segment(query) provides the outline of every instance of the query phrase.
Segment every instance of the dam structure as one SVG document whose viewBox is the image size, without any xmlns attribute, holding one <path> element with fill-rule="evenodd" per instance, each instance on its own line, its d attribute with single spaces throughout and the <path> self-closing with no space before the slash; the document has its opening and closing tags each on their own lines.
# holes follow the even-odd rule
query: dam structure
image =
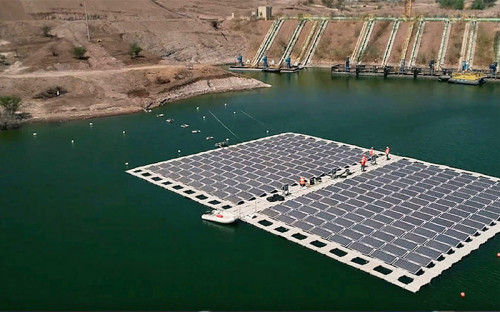
<svg viewBox="0 0 500 312">
<path fill-rule="evenodd" d="M 500 179 L 493 177 L 405 157 L 392 155 L 388 157 L 378 150 L 375 154 L 380 157 L 368 163 L 365 171 L 361 170 L 359 160 L 368 149 L 356 146 L 296 133 L 283 133 L 222 148 L 130 169 L 127 173 L 214 209 L 223 209 L 237 216 L 240 220 L 370 274 L 412 292 L 416 292 L 500 231 Z M 302 176 L 310 180 L 306 187 L 297 183 Z M 273 200 L 280 193 L 281 199 Z"/>
<path fill-rule="evenodd" d="M 339 64 L 344 65 L 349 57 L 351 69 L 357 66 L 386 67 L 396 68 L 396 72 L 408 73 L 417 67 L 423 74 L 427 70 L 431 70 L 432 75 L 437 75 L 439 71 L 461 71 L 465 63 L 468 69 L 479 71 L 496 79 L 499 66 L 492 72 L 491 65 L 500 61 L 500 41 L 498 40 L 500 32 L 500 18 L 463 18 L 441 17 L 437 18 L 418 17 L 412 18 L 371 16 L 366 18 L 343 17 L 308 17 L 300 18 L 282 17 L 272 23 L 265 37 L 261 39 L 260 48 L 256 51 L 248 51 L 252 66 L 257 66 L 264 56 L 268 56 L 271 66 L 281 67 L 285 58 L 291 58 L 291 63 L 301 67 L 324 67 Z"/>
</svg>

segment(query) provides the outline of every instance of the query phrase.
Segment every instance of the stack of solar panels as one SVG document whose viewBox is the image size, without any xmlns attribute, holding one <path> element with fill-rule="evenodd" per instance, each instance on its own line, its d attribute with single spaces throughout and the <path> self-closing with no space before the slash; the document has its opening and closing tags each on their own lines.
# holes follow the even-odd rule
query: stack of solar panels
<svg viewBox="0 0 500 312">
<path fill-rule="evenodd" d="M 370 257 L 375 258 L 415 274 L 458 247 L 500 219 L 500 183 L 491 179 L 453 170 L 403 159 L 377 169 L 277 205 L 261 212 L 270 218 L 319 236 Z"/>
<path fill-rule="evenodd" d="M 279 190 L 285 184 L 292 184 L 298 181 L 299 177 L 318 177 L 329 172 L 333 169 L 340 168 L 357 163 L 363 151 L 361 149 L 301 135 L 287 133 L 267 138 L 263 140 L 250 142 L 157 164 L 143 168 L 169 179 L 174 180 L 222 199 L 237 203 L 268 194 L 274 190 Z"/>
</svg>

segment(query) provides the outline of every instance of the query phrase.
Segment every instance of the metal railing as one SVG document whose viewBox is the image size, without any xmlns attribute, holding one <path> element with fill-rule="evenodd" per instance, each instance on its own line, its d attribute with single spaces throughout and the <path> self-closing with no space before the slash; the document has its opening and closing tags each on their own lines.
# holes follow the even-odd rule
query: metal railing
<svg viewBox="0 0 500 312">
<path fill-rule="evenodd" d="M 382 62 L 382 66 L 385 66 L 387 63 L 390 56 L 395 39 L 397 33 L 399 29 L 400 23 L 400 21 L 399 20 L 395 20 L 393 23 L 393 25 L 389 39 L 385 50 Z"/>
<path fill-rule="evenodd" d="M 372 32 L 373 28 L 374 20 L 372 19 L 368 21 L 368 23 L 362 43 L 359 49 L 358 54 L 355 60 L 356 63 L 360 62 L 360 60 L 366 47 Z"/>
<path fill-rule="evenodd" d="M 294 31 L 286 48 L 279 62 L 278 63 L 278 67 L 280 67 L 283 62 L 284 62 L 286 58 L 290 56 L 292 50 L 295 45 L 304 25 L 306 21 L 305 20 L 301 20 Z"/>
<path fill-rule="evenodd" d="M 328 24 L 328 20 L 323 20 L 319 29 L 314 38 L 306 56 L 303 66 L 306 66 L 309 62 L 312 56 L 313 55 L 318 44 L 322 34 L 326 28 L 327 24 Z"/>
<path fill-rule="evenodd" d="M 425 25 L 425 21 L 421 20 L 420 19 L 415 37 L 415 39 L 410 57 L 409 67 L 413 67 L 415 65 L 415 61 L 417 57 L 419 49 L 423 35 L 423 30 Z"/>
<path fill-rule="evenodd" d="M 449 39 L 450 31 L 451 27 L 450 26 L 450 21 L 446 20 L 444 23 L 443 35 L 441 40 L 440 49 L 438 53 L 438 57 L 437 64 L 436 63 L 437 68 L 441 68 L 443 64 L 445 57 Z"/>
<path fill-rule="evenodd" d="M 252 62 L 252 66 L 257 66 L 261 59 L 264 55 L 268 48 L 272 43 L 282 25 L 284 21 L 285 20 L 276 20 L 278 21 L 274 21 L 272 26 L 269 31 L 256 54 Z"/>
</svg>

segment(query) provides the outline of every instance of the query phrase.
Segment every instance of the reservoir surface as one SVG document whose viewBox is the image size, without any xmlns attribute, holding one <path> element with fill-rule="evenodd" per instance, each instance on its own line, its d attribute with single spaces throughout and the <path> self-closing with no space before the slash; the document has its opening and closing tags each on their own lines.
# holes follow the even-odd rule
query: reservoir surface
<svg viewBox="0 0 500 312">
<path fill-rule="evenodd" d="M 250 76 L 271 84 L 271 88 L 243 92 L 207 95 L 166 105 L 152 112 L 87 120 L 26 125 L 19 130 L 0 133 L 0 310 L 120 310 L 235 310 L 500 310 L 500 270 L 500 236 L 496 236 L 436 278 L 414 294 L 370 275 L 244 223 L 222 226 L 201 221 L 204 206 L 127 174 L 126 169 L 213 149 L 215 143 L 228 138 L 230 145 L 283 132 L 296 132 L 379 150 L 388 145 L 394 154 L 500 177 L 498 158 L 500 151 L 500 85 L 488 83 L 480 87 L 452 85 L 426 80 L 340 77 L 331 77 L 329 70 L 315 69 L 289 75 L 254 73 Z M 175 118 L 175 123 L 166 123 L 165 118 Z M 190 128 L 180 128 L 185 122 Z M 190 133 L 197 128 L 201 133 Z"/>
</svg>

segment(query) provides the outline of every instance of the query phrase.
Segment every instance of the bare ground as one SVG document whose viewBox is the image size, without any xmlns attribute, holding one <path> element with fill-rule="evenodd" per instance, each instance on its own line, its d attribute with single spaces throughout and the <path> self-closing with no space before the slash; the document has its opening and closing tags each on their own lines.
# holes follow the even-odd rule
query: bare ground
<svg viewBox="0 0 500 312">
<path fill-rule="evenodd" d="M 262 20 L 254 21 L 240 20 L 237 19 L 233 20 L 225 21 L 223 24 L 224 29 L 237 33 L 241 33 L 241 37 L 246 36 L 247 43 L 240 51 L 241 55 L 243 56 L 244 60 L 252 60 L 266 35 L 268 31 L 272 24 L 272 21 L 266 21 Z M 231 55 L 233 58 L 230 62 L 236 61 L 235 56 Z"/>
<path fill-rule="evenodd" d="M 298 24 L 298 22 L 293 20 L 284 21 L 279 31 L 269 49 L 267 52 L 267 55 L 270 62 L 273 61 L 276 63 L 280 60 L 290 40 L 292 35 Z"/>
<path fill-rule="evenodd" d="M 22 111 L 30 113 L 33 120 L 57 120 L 103 116 L 135 112 L 156 107 L 180 99 L 207 93 L 220 92 L 265 87 L 269 86 L 256 80 L 229 73 L 217 67 L 205 66 L 185 67 L 187 66 L 153 65 L 109 70 L 92 70 L 41 72 L 12 75 L 0 75 L 0 94 L 5 94 L 19 96 L 23 101 Z M 39 99 L 39 94 L 56 86 L 68 92 L 52 98 Z"/>
<path fill-rule="evenodd" d="M 494 46 L 495 42 L 495 37 L 500 38 L 500 23 L 484 22 L 478 24 L 478 31 L 476 41 L 476 48 L 474 57 L 473 68 L 488 68 L 489 65 L 495 61 L 495 50 Z"/>
<path fill-rule="evenodd" d="M 378 65 L 381 64 L 387 44 L 391 31 L 392 27 L 392 23 L 389 21 L 378 21 L 374 24 L 371 36 L 363 53 L 361 57 L 361 61 L 366 64 Z"/>
<path fill-rule="evenodd" d="M 454 68 L 458 66 L 462 44 L 465 26 L 465 22 L 456 22 L 451 24 L 450 35 L 447 49 L 444 60 L 444 67 L 449 68 Z"/>
<path fill-rule="evenodd" d="M 334 21 L 329 23 L 323 34 L 312 58 L 312 64 L 329 64 L 344 63 L 346 58 L 349 57 L 354 49 L 358 37 L 364 21 Z"/>
<path fill-rule="evenodd" d="M 410 27 L 411 22 L 401 22 L 393 44 L 393 46 L 390 57 L 389 56 L 388 64 L 395 66 L 400 65 L 400 61 L 402 57 L 403 46 L 408 35 L 409 25 Z"/>
<path fill-rule="evenodd" d="M 295 45 L 292 50 L 291 55 L 291 59 L 292 63 L 295 63 L 300 55 L 301 51 L 309 33 L 312 27 L 313 23 L 312 21 L 307 21 L 304 25 L 298 38 Z"/>
<path fill-rule="evenodd" d="M 437 60 L 443 32 L 444 28 L 444 22 L 426 22 L 420 46 L 416 60 L 416 65 L 427 66 L 431 59 Z"/>
</svg>

